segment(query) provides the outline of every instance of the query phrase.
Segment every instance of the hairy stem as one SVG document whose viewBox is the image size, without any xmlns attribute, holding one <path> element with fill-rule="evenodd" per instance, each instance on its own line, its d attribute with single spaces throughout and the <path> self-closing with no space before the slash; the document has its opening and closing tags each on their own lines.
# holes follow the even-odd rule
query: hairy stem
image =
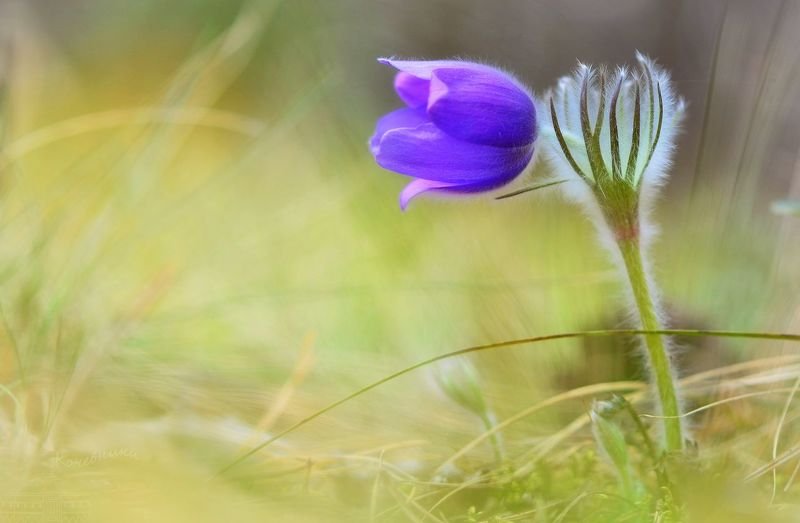
<svg viewBox="0 0 800 523">
<path fill-rule="evenodd" d="M 659 335 L 649 334 L 644 337 L 657 392 L 664 424 L 665 445 L 666 451 L 680 451 L 683 447 L 683 438 L 680 414 L 680 406 L 677 396 L 673 371 L 664 338 Z M 617 235 L 617 244 L 622 256 L 636 306 L 640 317 L 641 327 L 645 330 L 662 330 L 658 316 L 654 297 L 644 267 L 638 231 L 634 234 L 628 234 Z"/>
</svg>

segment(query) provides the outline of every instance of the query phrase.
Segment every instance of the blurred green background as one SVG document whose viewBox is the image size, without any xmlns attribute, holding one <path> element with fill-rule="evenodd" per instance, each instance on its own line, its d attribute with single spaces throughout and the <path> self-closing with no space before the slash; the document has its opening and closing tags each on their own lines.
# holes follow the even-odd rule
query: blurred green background
<svg viewBox="0 0 800 523">
<path fill-rule="evenodd" d="M 667 67 L 690 107 L 671 178 L 655 210 L 662 232 L 652 254 L 673 327 L 795 332 L 800 331 L 800 219 L 769 212 L 774 199 L 800 198 L 798 2 L 623 0 L 610 1 L 346 0 L 223 1 L 5 0 L 0 5 L 2 135 L 0 162 L 0 351 L 3 493 L 0 514 L 17 518 L 23 504 L 45 502 L 33 516 L 60 511 L 80 521 L 216 521 L 235 513 L 238 520 L 323 521 L 412 520 L 400 507 L 399 494 L 375 478 L 376 462 L 424 479 L 435 475 L 437 466 L 482 431 L 480 424 L 439 390 L 426 368 L 366 393 L 287 436 L 243 465 L 232 481 L 213 474 L 258 442 L 362 386 L 424 358 L 471 345 L 553 333 L 627 325 L 615 273 L 580 211 L 547 191 L 501 201 L 420 199 L 404 214 L 395 201 L 405 179 L 376 167 L 365 144 L 376 118 L 399 105 L 391 89 L 392 72 L 375 61 L 376 56 L 476 58 L 507 67 L 540 94 L 581 60 L 590 63 L 631 63 L 637 48 Z M 570 387 L 641 378 L 633 348 L 617 340 L 597 345 L 570 340 L 474 355 L 488 400 L 501 420 Z M 526 418 L 504 430 L 508 453 L 526 463 L 530 450 L 589 409 L 589 395 Z M 781 343 L 682 340 L 686 374 L 795 350 Z M 742 463 L 759 464 L 769 458 L 769 444 L 738 446 Z M 458 467 L 469 472 L 492 458 L 486 444 L 474 448 Z M 583 433 L 558 448 L 568 454 L 592 441 Z M 530 178 L 545 175 L 539 163 Z"/>
</svg>

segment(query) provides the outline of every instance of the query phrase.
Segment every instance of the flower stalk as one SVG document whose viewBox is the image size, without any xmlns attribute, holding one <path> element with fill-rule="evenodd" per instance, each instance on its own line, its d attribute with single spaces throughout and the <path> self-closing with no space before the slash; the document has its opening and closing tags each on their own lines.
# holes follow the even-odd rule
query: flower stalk
<svg viewBox="0 0 800 523">
<path fill-rule="evenodd" d="M 644 338 L 663 417 L 665 447 L 666 451 L 680 451 L 683 447 L 683 437 L 680 414 L 680 406 L 676 390 L 674 372 L 670 360 L 667 347 L 663 337 L 659 335 L 645 335 Z M 657 331 L 663 329 L 657 313 L 658 308 L 649 283 L 643 261 L 639 235 L 631 235 L 627 233 L 617 237 L 617 244 L 624 263 L 631 290 L 639 316 L 642 330 Z"/>
</svg>

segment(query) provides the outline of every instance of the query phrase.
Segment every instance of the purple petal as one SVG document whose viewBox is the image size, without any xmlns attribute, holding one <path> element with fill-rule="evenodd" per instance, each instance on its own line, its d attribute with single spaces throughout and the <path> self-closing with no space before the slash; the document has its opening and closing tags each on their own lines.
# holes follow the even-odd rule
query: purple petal
<svg viewBox="0 0 800 523">
<path fill-rule="evenodd" d="M 448 135 L 431 123 L 427 123 L 414 128 L 393 129 L 385 133 L 380 140 L 375 156 L 378 164 L 389 170 L 419 178 L 459 185 L 481 183 L 497 179 L 511 179 L 524 169 L 532 157 L 533 147 L 503 148 L 475 144 L 458 140 Z"/>
<path fill-rule="evenodd" d="M 451 185 L 440 190 L 452 193 L 465 194 L 488 192 L 500 188 L 512 181 L 521 173 L 510 171 L 494 177 L 488 177 L 478 182 L 467 184 Z"/>
<path fill-rule="evenodd" d="M 426 107 L 428 100 L 430 81 L 422 79 L 408 73 L 400 72 L 395 77 L 394 87 L 398 95 L 403 101 L 407 105 L 412 108 Z"/>
<path fill-rule="evenodd" d="M 405 211 L 412 199 L 423 193 L 433 191 L 431 192 L 458 194 L 465 194 L 487 192 L 497 189 L 511 182 L 517 175 L 518 173 L 510 172 L 498 177 L 489 177 L 479 182 L 468 184 L 452 184 L 422 179 L 416 179 L 408 184 L 401 192 L 399 199 L 401 210 Z"/>
<path fill-rule="evenodd" d="M 400 193 L 399 200 L 401 210 L 406 210 L 411 200 L 417 196 L 425 192 L 436 189 L 443 189 L 451 186 L 451 184 L 422 179 L 415 179 L 407 185 Z"/>
<path fill-rule="evenodd" d="M 391 66 L 398 70 L 422 79 L 430 80 L 434 70 L 442 68 L 451 68 L 494 71 L 492 67 L 470 62 L 455 60 L 436 60 L 422 61 L 400 60 L 385 58 L 378 58 L 379 63 Z"/>
<path fill-rule="evenodd" d="M 377 156 L 379 152 L 381 138 L 389 131 L 394 129 L 411 128 L 415 128 L 430 121 L 426 113 L 423 109 L 416 109 L 403 108 L 394 111 L 385 115 L 377 121 L 375 131 L 369 142 L 370 149 L 373 155 Z"/>
<path fill-rule="evenodd" d="M 428 106 L 428 112 L 433 122 L 446 133 L 456 138 L 474 143 L 499 147 L 518 147 L 533 144 L 536 132 L 536 112 L 532 98 L 514 79 L 498 70 L 445 69 L 440 67 L 432 73 Z"/>
</svg>

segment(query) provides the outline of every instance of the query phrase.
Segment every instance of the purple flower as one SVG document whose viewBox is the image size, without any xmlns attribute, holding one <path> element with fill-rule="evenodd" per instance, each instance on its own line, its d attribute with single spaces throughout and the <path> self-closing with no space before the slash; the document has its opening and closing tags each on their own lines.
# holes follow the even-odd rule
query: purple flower
<svg viewBox="0 0 800 523">
<path fill-rule="evenodd" d="M 393 86 L 406 107 L 389 113 L 378 120 L 375 132 L 369 142 L 371 151 L 380 167 L 415 178 L 400 194 L 400 206 L 404 210 L 412 198 L 426 191 L 438 191 L 450 193 L 478 193 L 493 190 L 510 182 L 524 170 L 531 160 L 537 132 L 537 121 L 534 101 L 526 88 L 510 75 L 490 66 L 462 61 L 408 61 L 378 59 L 382 63 L 398 69 Z"/>
</svg>

